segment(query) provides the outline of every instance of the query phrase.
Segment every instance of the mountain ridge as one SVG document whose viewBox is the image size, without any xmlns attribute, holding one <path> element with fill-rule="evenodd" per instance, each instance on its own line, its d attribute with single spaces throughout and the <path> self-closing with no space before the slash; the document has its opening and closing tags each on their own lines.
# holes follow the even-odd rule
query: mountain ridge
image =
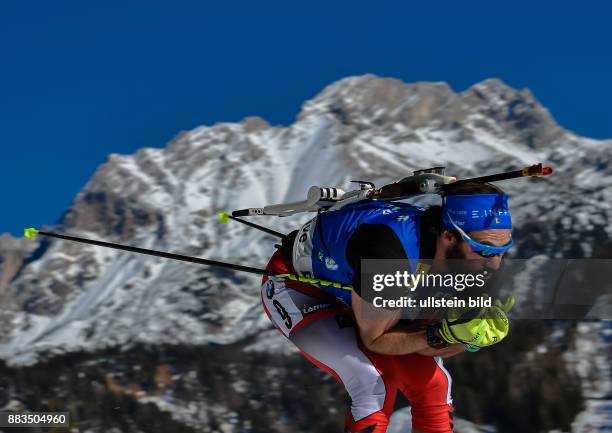
<svg viewBox="0 0 612 433">
<path fill-rule="evenodd" d="M 413 169 L 446 164 L 450 173 L 459 177 L 514 168 L 531 163 L 552 161 L 555 169 L 565 174 L 553 180 L 539 179 L 503 184 L 513 196 L 518 234 L 527 220 L 539 226 L 548 251 L 534 251 L 531 231 L 518 242 L 518 250 L 529 255 L 543 253 L 589 255 L 588 241 L 601 242 L 612 233 L 605 223 L 612 212 L 606 200 L 612 197 L 612 167 L 607 142 L 582 138 L 556 125 L 548 125 L 548 132 L 532 132 L 554 120 L 527 90 L 516 91 L 499 80 L 485 80 L 456 95 L 446 83 L 405 84 L 398 80 L 367 76 L 346 78 L 328 86 L 305 104 L 296 122 L 288 127 L 271 126 L 263 119 L 254 117 L 181 132 L 164 148 L 142 148 L 133 155 L 111 154 L 77 196 L 56 228 L 76 235 L 262 266 L 273 249 L 271 237 L 233 224 L 220 230 L 213 217 L 220 211 L 303 199 L 308 186 L 315 184 L 346 187 L 353 177 L 383 183 L 406 176 Z M 28 359 L 35 362 L 37 347 L 62 346 L 63 337 L 48 342 L 47 337 L 64 333 L 78 349 L 106 340 L 120 344 L 143 337 L 148 342 L 174 338 L 166 331 L 175 320 L 184 333 L 179 342 L 222 343 L 255 333 L 269 326 L 258 310 L 255 288 L 245 294 L 241 284 L 257 287 L 257 278 L 201 267 L 197 267 L 61 241 L 46 241 L 38 259 L 29 263 L 6 287 L 12 302 L 11 324 L 4 323 L 5 343 L 0 346 L 0 356 L 9 359 Z M 598 229 L 560 238 L 552 222 L 562 219 L 546 211 L 552 206 L 566 206 L 566 202 L 584 209 L 585 216 L 569 217 Z M 584 181 L 584 192 L 597 191 L 601 196 L 595 202 L 557 190 L 555 184 L 569 184 L 590 169 L 601 177 L 592 185 Z M 307 219 L 308 215 L 263 221 L 281 231 L 288 232 Z M 514 97 L 522 97 L 523 111 L 517 118 L 500 115 L 518 109 Z M 238 302 L 221 303 L 217 294 L 225 291 Z M 550 203 L 533 203 L 528 196 L 550 197 Z M 151 318 L 159 315 L 169 317 L 165 327 Z M 543 120 L 526 122 L 521 115 Z M 153 293 L 163 298 L 157 304 Z"/>
</svg>

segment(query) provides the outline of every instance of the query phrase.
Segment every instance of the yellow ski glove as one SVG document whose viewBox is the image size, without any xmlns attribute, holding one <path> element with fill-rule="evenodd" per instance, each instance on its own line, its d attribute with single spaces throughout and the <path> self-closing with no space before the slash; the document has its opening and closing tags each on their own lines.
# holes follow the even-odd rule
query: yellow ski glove
<svg viewBox="0 0 612 433">
<path fill-rule="evenodd" d="M 509 331 L 509 322 L 506 314 L 513 307 L 515 300 L 511 295 L 504 304 L 499 300 L 495 301 L 493 306 L 478 310 L 474 309 L 463 313 L 460 317 L 456 316 L 457 311 L 449 311 L 448 318 L 443 319 L 440 325 L 438 332 L 441 338 L 450 344 L 461 343 L 469 346 L 467 350 L 493 345 L 499 342 L 506 337 Z"/>
</svg>

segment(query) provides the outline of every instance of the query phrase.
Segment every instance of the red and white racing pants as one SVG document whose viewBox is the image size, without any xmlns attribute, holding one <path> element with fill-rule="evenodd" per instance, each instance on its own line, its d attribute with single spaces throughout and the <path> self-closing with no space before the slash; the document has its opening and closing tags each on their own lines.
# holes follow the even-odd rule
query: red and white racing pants
<svg viewBox="0 0 612 433">
<path fill-rule="evenodd" d="M 302 353 L 311 362 L 334 377 L 344 386 L 351 399 L 351 407 L 347 416 L 346 433 L 386 433 L 398 390 L 410 400 L 413 430 L 435 433 L 452 433 L 451 377 L 439 357 L 428 357 L 414 354 L 402 355 L 381 355 L 369 351 L 360 342 L 351 311 L 312 285 L 265 276 L 262 281 L 261 296 L 264 308 L 268 316 L 275 325 Z M 295 273 L 290 263 L 277 251 L 270 260 L 267 268 L 280 273 Z"/>
</svg>

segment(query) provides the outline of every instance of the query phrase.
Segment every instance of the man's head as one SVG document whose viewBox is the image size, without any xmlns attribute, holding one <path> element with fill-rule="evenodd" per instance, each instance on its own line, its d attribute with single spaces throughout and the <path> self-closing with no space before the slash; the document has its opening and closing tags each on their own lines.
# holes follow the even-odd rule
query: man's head
<svg viewBox="0 0 612 433">
<path fill-rule="evenodd" d="M 485 269 L 492 271 L 499 269 L 504 252 L 512 245 L 511 230 L 511 221 L 507 203 L 508 197 L 501 189 L 489 184 L 465 183 L 450 187 L 445 191 L 441 213 L 441 224 L 436 243 L 436 258 L 461 259 L 470 260 L 467 264 L 470 271 L 479 272 Z"/>
</svg>

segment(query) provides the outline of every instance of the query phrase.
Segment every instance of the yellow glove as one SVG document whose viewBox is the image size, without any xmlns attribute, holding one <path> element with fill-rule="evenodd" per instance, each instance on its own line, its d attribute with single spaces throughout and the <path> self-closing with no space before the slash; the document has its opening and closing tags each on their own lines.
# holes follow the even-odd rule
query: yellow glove
<svg viewBox="0 0 612 433">
<path fill-rule="evenodd" d="M 509 297 L 504 304 L 500 300 L 496 300 L 493 306 L 479 310 L 474 309 L 463 313 L 460 317 L 456 317 L 457 311 L 450 311 L 449 317 L 441 322 L 438 332 L 441 338 L 450 344 L 461 343 L 468 345 L 468 350 L 493 345 L 505 338 L 509 331 L 509 323 L 506 313 L 509 312 L 514 304 L 514 297 Z"/>
<path fill-rule="evenodd" d="M 503 310 L 506 314 L 512 309 L 515 303 L 515 299 L 513 296 L 509 296 L 506 301 L 506 302 L 502 304 L 501 300 L 497 299 L 495 300 L 494 305 L 499 308 Z"/>
</svg>

